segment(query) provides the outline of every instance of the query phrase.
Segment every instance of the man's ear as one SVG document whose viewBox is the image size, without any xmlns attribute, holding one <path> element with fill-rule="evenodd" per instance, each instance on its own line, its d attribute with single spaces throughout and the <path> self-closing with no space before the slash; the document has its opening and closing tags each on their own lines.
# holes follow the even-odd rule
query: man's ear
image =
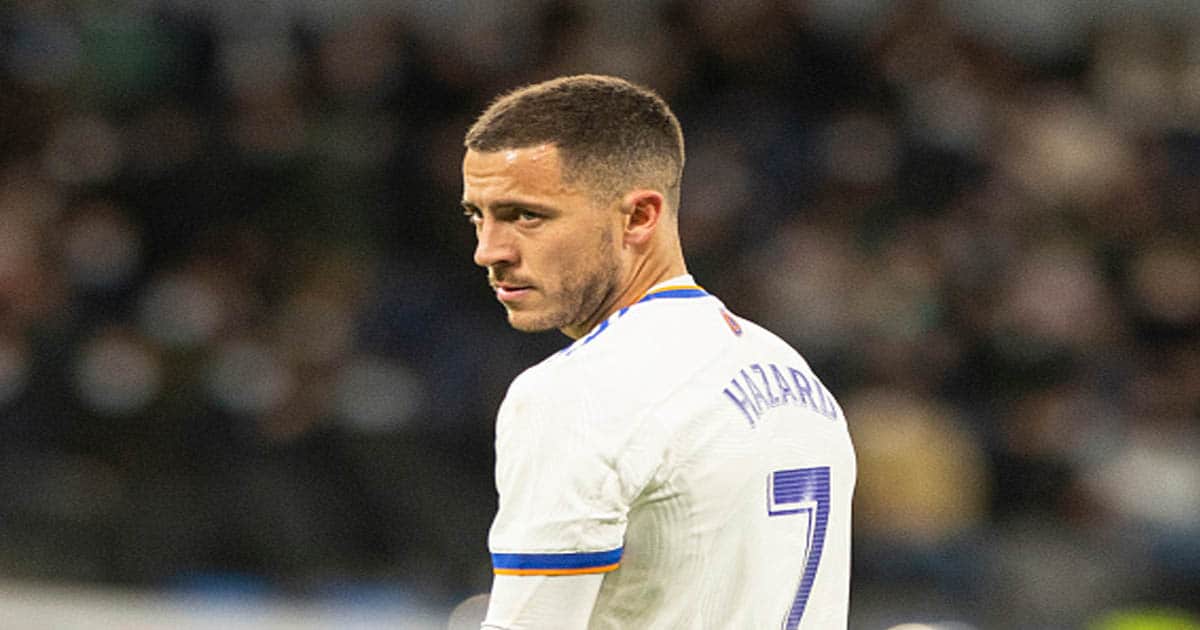
<svg viewBox="0 0 1200 630">
<path fill-rule="evenodd" d="M 666 209 L 664 196 L 660 192 L 647 189 L 637 189 L 626 194 L 622 200 L 621 210 L 625 216 L 624 239 L 627 244 L 640 245 L 649 242 L 660 222 Z"/>
</svg>

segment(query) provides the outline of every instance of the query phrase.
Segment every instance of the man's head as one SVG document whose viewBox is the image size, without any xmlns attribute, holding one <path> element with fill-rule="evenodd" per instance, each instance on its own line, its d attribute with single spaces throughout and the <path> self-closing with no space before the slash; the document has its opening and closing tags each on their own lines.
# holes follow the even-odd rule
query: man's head
<svg viewBox="0 0 1200 630">
<path fill-rule="evenodd" d="M 521 88 L 497 99 L 469 130 L 465 142 L 463 206 L 477 231 L 476 263 L 488 269 L 489 277 L 515 328 L 527 331 L 557 329 L 577 338 L 630 299 L 629 293 L 647 288 L 659 275 L 682 273 L 683 265 L 673 221 L 684 157 L 680 125 L 665 103 L 654 93 L 616 78 L 587 75 L 560 79 Z"/>
<path fill-rule="evenodd" d="M 665 102 L 656 93 L 618 78 L 595 75 L 581 75 L 561 78 L 519 88 L 496 99 L 469 129 L 464 142 L 466 148 L 480 153 L 548 144 L 559 149 L 565 182 L 585 187 L 600 203 L 607 203 L 628 190 L 639 188 L 656 189 L 664 194 L 670 208 L 678 209 L 680 180 L 684 163 L 684 148 L 682 132 L 678 121 Z"/>
</svg>

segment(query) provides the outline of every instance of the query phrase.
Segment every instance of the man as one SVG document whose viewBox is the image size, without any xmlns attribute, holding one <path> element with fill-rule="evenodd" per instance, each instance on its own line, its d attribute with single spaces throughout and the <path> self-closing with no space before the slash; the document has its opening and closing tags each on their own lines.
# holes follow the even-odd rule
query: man
<svg viewBox="0 0 1200 630">
<path fill-rule="evenodd" d="M 475 262 L 484 268 L 512 326 L 525 332 L 558 329 L 576 341 L 520 376 L 512 384 L 499 412 L 496 430 L 498 509 L 489 537 L 495 576 L 484 629 L 830 629 L 847 627 L 851 498 L 856 466 L 841 408 L 799 354 L 771 333 L 733 314 L 687 276 L 677 225 L 684 148 L 679 122 L 658 95 L 620 79 L 586 74 L 520 88 L 496 100 L 472 126 L 465 139 L 463 207 L 477 234 Z"/>
</svg>

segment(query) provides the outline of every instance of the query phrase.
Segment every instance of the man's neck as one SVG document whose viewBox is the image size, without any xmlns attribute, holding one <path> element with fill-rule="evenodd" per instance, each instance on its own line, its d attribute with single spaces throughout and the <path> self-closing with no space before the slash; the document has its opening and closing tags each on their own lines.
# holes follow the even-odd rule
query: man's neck
<svg viewBox="0 0 1200 630">
<path fill-rule="evenodd" d="M 689 273 L 681 256 L 672 260 L 656 262 L 646 258 L 631 270 L 628 280 L 621 283 L 620 288 L 607 302 L 607 306 L 599 311 L 595 321 L 590 321 L 580 326 L 564 328 L 560 331 L 573 339 L 578 339 L 607 319 L 614 313 L 637 302 L 654 286 L 672 278 Z"/>
</svg>

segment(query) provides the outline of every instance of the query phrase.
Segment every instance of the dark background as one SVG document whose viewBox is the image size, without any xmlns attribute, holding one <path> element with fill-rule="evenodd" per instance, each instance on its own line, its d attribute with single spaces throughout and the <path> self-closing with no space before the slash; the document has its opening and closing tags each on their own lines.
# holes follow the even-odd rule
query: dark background
<svg viewBox="0 0 1200 630">
<path fill-rule="evenodd" d="M 783 1 L 269 2 L 138 1 L 0 3 L 0 578 L 253 597 L 409 597 L 447 607 L 490 586 L 486 533 L 494 507 L 492 419 L 509 380 L 568 340 L 511 332 L 472 258 L 473 235 L 458 209 L 462 133 L 493 96 L 518 85 L 576 71 L 616 73 L 659 90 L 681 118 L 688 144 L 681 224 L 691 272 L 733 310 L 773 329 L 799 348 L 843 403 L 860 453 L 852 626 L 871 629 L 910 621 L 955 619 L 982 628 L 1101 628 L 1113 609 L 1197 609 L 1200 580 L 1200 9 L 1192 3 Z"/>
</svg>

